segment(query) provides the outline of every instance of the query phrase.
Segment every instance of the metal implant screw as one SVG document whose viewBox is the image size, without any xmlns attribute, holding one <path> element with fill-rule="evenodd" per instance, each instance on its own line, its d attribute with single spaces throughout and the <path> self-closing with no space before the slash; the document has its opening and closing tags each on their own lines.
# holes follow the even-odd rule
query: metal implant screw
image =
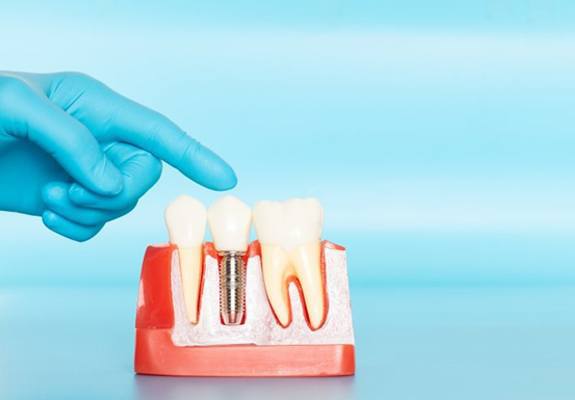
<svg viewBox="0 0 575 400">
<path fill-rule="evenodd" d="M 239 325 L 244 322 L 245 310 L 245 297 L 246 267 L 243 258 L 246 252 L 230 251 L 223 251 L 218 253 L 221 257 L 219 265 L 220 289 L 220 313 L 222 322 L 226 325 Z"/>
</svg>

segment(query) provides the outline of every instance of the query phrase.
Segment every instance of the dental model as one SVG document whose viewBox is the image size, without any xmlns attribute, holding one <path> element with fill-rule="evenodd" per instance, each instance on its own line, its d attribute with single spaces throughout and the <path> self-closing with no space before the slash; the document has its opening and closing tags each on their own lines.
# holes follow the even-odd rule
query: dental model
<svg viewBox="0 0 575 400">
<path fill-rule="evenodd" d="M 354 340 L 348 282 L 345 248 L 322 239 L 323 211 L 317 199 L 291 199 L 283 202 L 261 201 L 252 210 L 236 197 L 226 196 L 213 203 L 208 212 L 200 202 L 188 196 L 180 196 L 167 207 L 165 217 L 170 239 L 170 245 L 148 246 L 142 268 L 136 322 L 135 371 L 144 374 L 196 376 L 321 376 L 350 375 L 355 373 Z M 203 243 L 206 221 L 209 225 L 214 242 Z M 249 243 L 252 216 L 258 240 Z"/>
<path fill-rule="evenodd" d="M 220 257 L 220 312 L 222 320 L 226 325 L 236 325 L 243 323 L 245 304 L 245 278 L 246 272 L 243 258 L 248 248 L 251 222 L 251 209 L 238 199 L 232 196 L 225 196 L 211 206 L 208 213 L 209 226 L 214 240 L 215 247 Z"/>
</svg>

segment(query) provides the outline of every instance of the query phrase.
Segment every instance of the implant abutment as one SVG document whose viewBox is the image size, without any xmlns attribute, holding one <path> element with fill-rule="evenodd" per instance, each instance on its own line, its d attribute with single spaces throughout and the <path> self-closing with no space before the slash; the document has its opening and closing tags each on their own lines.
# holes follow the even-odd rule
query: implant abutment
<svg viewBox="0 0 575 400">
<path fill-rule="evenodd" d="M 219 265 L 220 291 L 220 312 L 221 320 L 224 325 L 239 325 L 244 323 L 245 319 L 246 274 L 246 266 L 244 262 L 245 252 L 235 251 L 221 251 L 217 254 L 220 256 Z"/>
</svg>

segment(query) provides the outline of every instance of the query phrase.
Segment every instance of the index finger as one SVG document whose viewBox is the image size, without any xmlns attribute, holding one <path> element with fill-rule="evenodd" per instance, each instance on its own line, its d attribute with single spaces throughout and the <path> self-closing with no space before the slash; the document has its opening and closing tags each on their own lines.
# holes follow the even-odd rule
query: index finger
<svg viewBox="0 0 575 400">
<path fill-rule="evenodd" d="M 200 143 L 182 130 L 170 120 L 161 114 L 125 98 L 117 99 L 119 106 L 110 124 L 110 129 L 122 140 L 137 146 L 149 152 L 158 158 L 165 161 L 199 184 L 214 190 L 226 190 L 234 187 L 238 181 L 233 170 L 224 160 L 211 150 Z"/>
<path fill-rule="evenodd" d="M 91 130 L 98 131 L 105 136 L 112 135 L 122 141 L 138 147 L 165 161 L 199 184 L 214 190 L 226 190 L 236 186 L 237 179 L 233 169 L 215 153 L 191 137 L 165 116 L 139 104 L 115 92 L 100 82 L 88 76 L 74 73 L 62 73 L 43 76 L 34 76 L 41 81 L 52 100 L 62 105 Z"/>
</svg>

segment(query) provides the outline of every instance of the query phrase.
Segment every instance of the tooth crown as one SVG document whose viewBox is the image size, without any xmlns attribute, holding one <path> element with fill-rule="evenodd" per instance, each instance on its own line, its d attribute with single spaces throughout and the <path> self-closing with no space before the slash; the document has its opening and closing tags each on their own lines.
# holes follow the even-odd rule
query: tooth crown
<svg viewBox="0 0 575 400">
<path fill-rule="evenodd" d="M 323 221 L 323 210 L 318 200 L 313 198 L 305 199 L 296 199 L 288 200 L 284 202 L 262 201 L 257 203 L 254 208 L 254 223 L 259 240 L 261 244 L 279 245 L 285 249 L 288 250 L 300 245 L 304 245 L 310 242 L 318 241 L 321 237 Z"/>
<path fill-rule="evenodd" d="M 216 248 L 223 251 L 245 251 L 248 246 L 251 221 L 252 215 L 250 207 L 235 197 L 231 196 L 224 196 L 212 205 L 208 212 L 208 218 L 210 227 Z"/>
<path fill-rule="evenodd" d="M 170 240 L 170 242 L 182 247 L 200 246 L 204 240 L 207 215 L 205 206 L 197 200 L 189 196 L 183 195 L 175 199 L 166 209 L 165 214 L 165 218 Z"/>
</svg>

